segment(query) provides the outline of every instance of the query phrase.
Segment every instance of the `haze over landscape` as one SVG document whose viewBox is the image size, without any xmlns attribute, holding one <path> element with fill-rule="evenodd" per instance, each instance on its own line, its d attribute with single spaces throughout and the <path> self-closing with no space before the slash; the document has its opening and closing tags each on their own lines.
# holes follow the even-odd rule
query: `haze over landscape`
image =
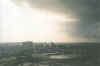
<svg viewBox="0 0 100 66">
<path fill-rule="evenodd" d="M 0 66 L 100 66 L 100 19 L 100 0 L 0 0 Z"/>
</svg>

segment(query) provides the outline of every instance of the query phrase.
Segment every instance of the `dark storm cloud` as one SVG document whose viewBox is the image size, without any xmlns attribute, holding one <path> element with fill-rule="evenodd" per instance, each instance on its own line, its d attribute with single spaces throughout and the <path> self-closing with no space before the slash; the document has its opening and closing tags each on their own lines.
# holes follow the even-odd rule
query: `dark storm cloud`
<svg viewBox="0 0 100 66">
<path fill-rule="evenodd" d="M 38 8 L 42 8 L 52 11 L 58 12 L 62 12 L 66 11 L 66 8 L 68 12 L 68 7 L 64 5 L 66 4 L 62 4 L 64 3 L 60 0 L 28 0 L 29 4 L 30 2 L 31 7 L 33 7 L 34 9 L 34 7 Z"/>
<path fill-rule="evenodd" d="M 43 8 L 51 11 L 60 12 L 67 14 L 67 12 L 71 11 L 73 16 L 74 13 L 76 18 L 77 17 L 79 20 L 80 18 L 80 22 L 75 22 L 78 23 L 74 25 L 76 25 L 76 28 L 74 28 L 74 31 L 70 32 L 73 36 L 83 38 L 87 38 L 91 40 L 92 39 L 98 41 L 99 41 L 100 37 L 100 33 L 99 35 L 100 31 L 100 0 L 27 0 L 27 1 L 33 9 L 34 7 L 39 8 Z M 66 27 L 67 29 L 67 26 Z"/>
<path fill-rule="evenodd" d="M 74 32 L 73 35 L 77 35 L 75 36 L 79 35 L 77 36 L 87 38 L 89 39 L 93 39 L 97 41 L 99 41 L 100 37 L 100 33 L 99 35 L 100 31 L 100 18 L 99 20 L 100 16 L 100 1 L 98 0 L 74 0 L 78 2 L 76 3 L 73 2 L 73 5 L 72 10 L 75 11 L 75 12 L 77 16 L 80 20 L 80 21 L 77 25 L 75 34 Z"/>
</svg>

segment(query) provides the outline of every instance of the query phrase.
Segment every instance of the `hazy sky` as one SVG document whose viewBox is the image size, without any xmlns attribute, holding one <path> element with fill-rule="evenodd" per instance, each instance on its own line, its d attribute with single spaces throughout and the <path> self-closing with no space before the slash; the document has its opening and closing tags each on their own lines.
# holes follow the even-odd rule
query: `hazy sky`
<svg viewBox="0 0 100 66">
<path fill-rule="evenodd" d="M 2 20 L 0 22 L 1 25 L 0 30 L 0 42 L 6 42 L 23 41 L 37 41 L 35 42 L 41 41 L 39 42 L 43 41 L 52 42 L 50 41 L 57 42 L 98 42 L 100 38 L 100 26 L 99 28 L 100 22 L 100 18 L 99 20 L 100 14 L 100 9 L 99 5 L 100 1 L 97 2 L 97 0 L 0 0 L 2 6 L 0 6 L 0 9 L 2 9 L 2 13 L 1 11 L 2 16 Z"/>
</svg>

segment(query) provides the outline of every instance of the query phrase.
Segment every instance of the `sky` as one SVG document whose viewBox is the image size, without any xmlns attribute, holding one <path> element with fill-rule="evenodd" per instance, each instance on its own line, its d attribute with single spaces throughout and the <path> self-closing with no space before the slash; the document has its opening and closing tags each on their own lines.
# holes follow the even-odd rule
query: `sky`
<svg viewBox="0 0 100 66">
<path fill-rule="evenodd" d="M 0 0 L 1 5 L 0 7 L 1 11 L 0 14 L 3 16 L 0 16 L 2 18 L 0 22 L 1 25 L 0 30 L 0 42 L 13 42 L 26 41 L 43 42 L 99 42 L 100 36 L 100 26 L 99 28 L 100 22 L 100 18 L 99 20 L 100 14 L 100 9 L 99 5 L 100 1 L 98 0 Z"/>
</svg>

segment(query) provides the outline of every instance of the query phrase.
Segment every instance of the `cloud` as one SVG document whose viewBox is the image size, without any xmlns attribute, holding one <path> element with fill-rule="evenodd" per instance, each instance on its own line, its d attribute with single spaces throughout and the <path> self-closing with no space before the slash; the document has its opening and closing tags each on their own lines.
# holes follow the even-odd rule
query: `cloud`
<svg viewBox="0 0 100 66">
<path fill-rule="evenodd" d="M 53 0 L 55 1 L 51 0 L 44 0 L 41 2 L 40 0 L 34 1 L 36 0 L 30 0 L 32 1 L 31 4 L 32 6 L 32 3 L 36 2 L 36 6 L 37 4 L 39 8 L 46 8 L 52 11 L 53 11 L 57 10 L 55 11 L 60 12 L 67 14 L 69 10 L 70 12 L 71 10 L 72 15 L 75 14 L 75 18 L 76 16 L 79 20 L 80 18 L 80 22 L 77 22 L 75 23 L 76 27 L 74 27 L 72 31 L 69 32 L 73 35 L 73 36 L 79 38 L 77 37 L 82 38 L 83 38 L 91 40 L 99 41 L 100 37 L 100 1 L 98 0 Z M 67 29 L 68 28 L 66 24 L 66 32 L 68 32 Z"/>
<path fill-rule="evenodd" d="M 36 8 L 41 10 L 44 9 L 42 10 L 47 10 L 52 12 L 63 13 L 64 15 L 71 14 L 72 17 L 76 17 L 75 18 L 80 20 L 81 21 L 76 21 L 73 23 L 66 23 L 68 22 L 64 23 L 63 27 L 64 25 L 64 32 L 63 30 L 64 34 L 68 35 L 66 34 L 72 35 L 70 36 L 78 39 L 83 39 L 85 42 L 85 39 L 89 41 L 99 41 L 100 37 L 100 13 L 100 0 L 11 0 L 14 2 L 18 5 L 20 4 L 24 4 L 25 1 L 32 9 Z"/>
<path fill-rule="evenodd" d="M 99 20 L 100 16 L 100 3 L 99 5 L 100 1 L 98 0 L 99 1 L 95 0 L 74 0 L 78 3 L 76 4 L 73 3 L 74 8 L 73 6 L 72 10 L 75 11 L 76 15 L 80 20 L 80 21 L 81 22 L 77 23 L 76 32 L 72 34 L 76 36 L 76 37 L 80 36 L 78 37 L 89 38 L 87 39 L 92 40 L 99 41 L 100 37 L 100 33 L 99 35 L 100 31 L 100 26 L 99 28 L 100 24 L 100 18 Z"/>
</svg>

